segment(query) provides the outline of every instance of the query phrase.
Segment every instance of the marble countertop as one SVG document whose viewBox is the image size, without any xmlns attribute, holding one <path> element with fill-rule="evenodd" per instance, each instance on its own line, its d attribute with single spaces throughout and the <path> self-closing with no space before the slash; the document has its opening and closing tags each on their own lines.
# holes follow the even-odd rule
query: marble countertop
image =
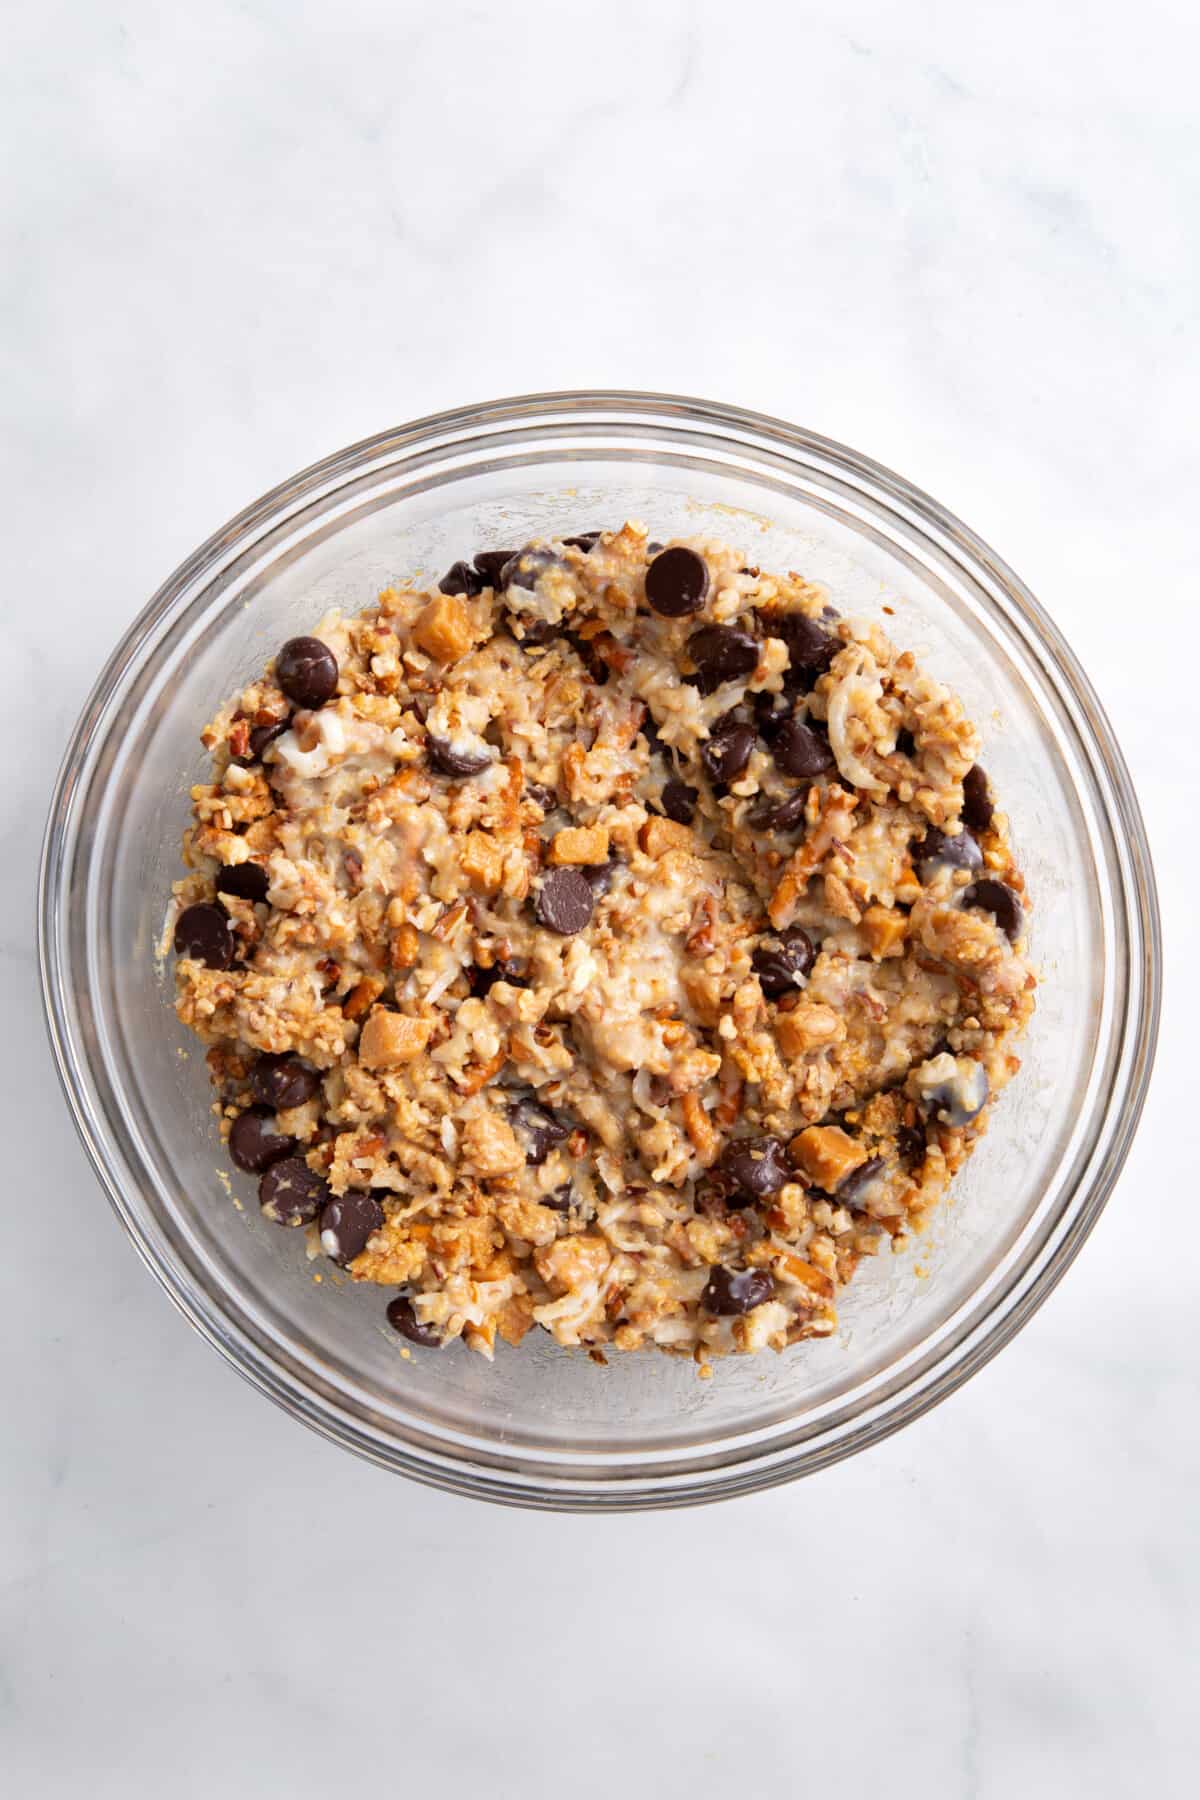
<svg viewBox="0 0 1200 1800">
<path fill-rule="evenodd" d="M 217 0 L 198 8 L 51 0 L 8 17 L 1 106 L 6 600 L 0 943 L 9 1220 L 0 1289 L 6 1396 L 0 1454 L 0 1766 L 20 1796 L 312 1796 L 355 1790 L 600 1796 L 808 1791 L 1007 1800 L 1012 1796 L 1184 1794 L 1196 1757 L 1198 1403 L 1196 963 L 1196 519 L 1200 172 L 1194 77 L 1200 30 L 1183 0 L 960 7 L 939 0 L 609 4 Z M 1158 859 L 1167 943 L 1160 1061 L 1141 1131 L 1112 1202 L 1070 1276 L 1016 1342 L 951 1401 L 870 1453 L 795 1487 L 698 1513 L 589 1520 L 508 1513 L 405 1485 L 334 1450 L 266 1404 L 186 1328 L 123 1240 L 74 1138 L 43 1040 L 31 923 L 36 850 L 56 761 L 90 682 L 119 632 L 183 555 L 246 501 L 321 454 L 407 417 L 487 396 L 584 384 L 691 391 L 792 418 L 900 468 L 996 544 L 1059 620 L 1100 691 L 1128 755 Z"/>
</svg>

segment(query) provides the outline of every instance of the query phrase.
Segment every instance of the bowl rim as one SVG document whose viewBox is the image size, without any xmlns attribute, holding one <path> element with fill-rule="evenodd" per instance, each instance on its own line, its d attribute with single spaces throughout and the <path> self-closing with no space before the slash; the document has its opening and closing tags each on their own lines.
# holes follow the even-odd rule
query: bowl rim
<svg viewBox="0 0 1200 1800">
<path fill-rule="evenodd" d="M 885 1438 L 950 1395 L 1018 1333 L 1065 1275 L 1108 1200 L 1136 1132 L 1151 1075 L 1161 1009 L 1161 929 L 1152 859 L 1132 781 L 1104 709 L 1072 650 L 1027 586 L 989 546 L 944 506 L 887 467 L 834 440 L 763 413 L 686 396 L 617 389 L 529 393 L 430 414 L 337 450 L 276 485 L 214 532 L 172 572 L 125 630 L 93 685 L 65 748 L 55 782 L 39 863 L 37 912 L 40 986 L 54 1064 L 77 1132 L 110 1203 L 146 1266 L 186 1318 L 253 1386 L 322 1435 L 379 1465 L 433 1486 L 498 1502 L 556 1510 L 630 1510 L 698 1504 L 762 1489 L 815 1471 Z M 130 666 L 151 660 L 152 640 L 206 569 L 245 550 L 257 534 L 354 471 L 365 474 L 380 456 L 398 459 L 452 433 L 507 425 L 598 420 L 606 415 L 618 424 L 665 416 L 749 435 L 755 447 L 815 458 L 901 508 L 985 573 L 1005 596 L 1007 622 L 1040 665 L 1050 664 L 1055 687 L 1065 685 L 1085 724 L 1090 767 L 1098 760 L 1109 785 L 1101 791 L 1106 824 L 1115 812 L 1129 864 L 1122 889 L 1134 942 L 1141 948 L 1139 1006 L 1128 1001 L 1120 1045 L 1128 1085 L 1100 1165 L 1083 1195 L 1069 1194 L 1031 1263 L 1003 1284 L 984 1315 L 948 1338 L 931 1367 L 887 1390 L 867 1414 L 814 1450 L 802 1441 L 697 1472 L 645 1471 L 632 1478 L 589 1471 L 582 1479 L 533 1468 L 500 1474 L 489 1463 L 469 1462 L 426 1443 L 405 1445 L 383 1440 L 297 1383 L 269 1357 L 247 1354 L 242 1337 L 221 1328 L 222 1315 L 153 1241 L 127 1201 L 115 1160 L 76 1073 L 68 1001 L 57 953 L 57 910 L 78 774 L 104 736 L 107 713 Z"/>
</svg>

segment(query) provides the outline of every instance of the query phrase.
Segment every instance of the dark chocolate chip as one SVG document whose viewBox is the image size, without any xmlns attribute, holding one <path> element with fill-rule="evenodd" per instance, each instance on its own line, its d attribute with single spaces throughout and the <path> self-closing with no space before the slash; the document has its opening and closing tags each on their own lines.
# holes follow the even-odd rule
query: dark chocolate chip
<svg viewBox="0 0 1200 1800">
<path fill-rule="evenodd" d="M 535 914 L 539 924 L 558 935 L 571 936 L 584 929 L 592 917 L 595 899 L 591 886 L 585 876 L 573 868 L 551 869 L 545 877 L 535 900 Z"/>
<path fill-rule="evenodd" d="M 517 589 L 533 592 L 541 576 L 551 568 L 564 566 L 561 558 L 554 552 L 543 547 L 531 545 L 523 548 L 512 556 L 501 572 L 500 583 L 503 590 Z"/>
<path fill-rule="evenodd" d="M 351 1191 L 342 1196 L 330 1199 L 323 1207 L 320 1218 L 321 1245 L 326 1254 L 339 1263 L 347 1264 L 360 1254 L 370 1238 L 384 1224 L 384 1212 L 378 1201 L 369 1193 Z"/>
<path fill-rule="evenodd" d="M 385 1316 L 392 1327 L 412 1342 L 422 1347 L 438 1347 L 442 1341 L 434 1325 L 421 1322 L 416 1315 L 411 1299 L 405 1296 L 399 1296 L 388 1303 Z"/>
<path fill-rule="evenodd" d="M 646 597 L 651 608 L 659 615 L 670 618 L 680 618 L 696 612 L 703 606 L 709 584 L 707 567 L 699 555 L 687 547 L 677 546 L 657 554 L 648 567 L 645 580 Z"/>
<path fill-rule="evenodd" d="M 561 1214 L 567 1214 L 575 1202 L 575 1196 L 573 1186 L 569 1182 L 564 1184 L 550 1194 L 540 1196 L 540 1204 L 553 1212 Z"/>
<path fill-rule="evenodd" d="M 316 1094 L 320 1079 L 317 1073 L 296 1057 L 285 1054 L 264 1054 L 258 1058 L 250 1074 L 249 1085 L 254 1101 L 277 1110 L 291 1109 L 303 1104 Z"/>
<path fill-rule="evenodd" d="M 463 751 L 454 750 L 449 740 L 428 733 L 426 740 L 426 752 L 430 767 L 437 773 L 453 778 L 467 778 L 478 774 L 490 766 L 492 759 L 486 752 L 469 750 Z"/>
<path fill-rule="evenodd" d="M 758 665 L 760 645 L 754 637 L 730 626 L 712 625 L 700 629 L 687 638 L 686 651 L 696 667 L 697 685 L 702 693 L 712 693 L 724 682 L 753 674 Z"/>
<path fill-rule="evenodd" d="M 523 1098 L 508 1108 L 509 1120 L 525 1144 L 527 1165 L 540 1165 L 555 1147 L 570 1136 L 573 1126 L 533 1098 Z"/>
<path fill-rule="evenodd" d="M 273 1110 L 265 1106 L 252 1106 L 238 1116 L 230 1129 L 229 1146 L 231 1158 L 238 1167 L 249 1172 L 261 1173 L 278 1160 L 293 1153 L 296 1147 L 294 1139 L 277 1131 Z"/>
<path fill-rule="evenodd" d="M 916 754 L 917 747 L 915 738 L 910 730 L 902 727 L 897 734 L 895 747 L 896 752 L 912 759 Z"/>
<path fill-rule="evenodd" d="M 772 1276 L 767 1271 L 758 1269 L 736 1271 L 718 1266 L 713 1271 L 702 1294 L 702 1304 L 709 1313 L 720 1316 L 743 1315 L 773 1297 L 775 1291 Z"/>
<path fill-rule="evenodd" d="M 460 560 L 452 565 L 438 583 L 439 592 L 449 595 L 462 595 L 473 598 L 482 592 L 485 584 L 481 574 L 467 562 Z"/>
<path fill-rule="evenodd" d="M 314 636 L 302 636 L 287 640 L 276 658 L 276 680 L 283 691 L 297 706 L 312 710 L 322 706 L 334 695 L 338 680 L 338 663 L 332 651 L 324 642 Z"/>
<path fill-rule="evenodd" d="M 657 541 L 647 541 L 645 548 L 646 555 L 652 558 L 661 553 L 664 547 L 662 543 Z"/>
<path fill-rule="evenodd" d="M 923 1162 L 926 1152 L 926 1136 L 923 1124 L 918 1122 L 912 1125 L 905 1125 L 898 1130 L 896 1141 L 898 1154 L 905 1167 L 911 1169 Z"/>
<path fill-rule="evenodd" d="M 701 748 L 701 760 L 710 778 L 715 783 L 725 787 L 738 779 L 749 763 L 755 744 L 755 733 L 749 725 L 733 725 L 721 730 L 714 726 L 714 733 Z"/>
<path fill-rule="evenodd" d="M 776 766 L 783 772 L 794 777 L 813 777 L 829 772 L 837 766 L 827 736 L 800 720 L 790 720 L 781 730 L 774 743 L 772 753 Z"/>
<path fill-rule="evenodd" d="M 759 979 L 763 994 L 769 999 L 777 999 L 785 994 L 795 992 L 800 982 L 812 968 L 816 953 L 811 939 L 801 927 L 791 927 L 780 933 L 778 939 L 761 943 L 752 954 L 752 966 Z"/>
<path fill-rule="evenodd" d="M 747 821 L 753 829 L 780 832 L 790 831 L 805 823 L 809 787 L 798 789 L 780 802 L 766 795 L 759 796 L 748 814 Z"/>
<path fill-rule="evenodd" d="M 561 539 L 564 545 L 578 548 L 586 553 L 591 551 L 599 541 L 602 535 L 602 531 L 591 531 Z"/>
<path fill-rule="evenodd" d="M 512 986 L 523 987 L 528 985 L 521 963 L 513 959 L 500 958 L 488 969 L 478 965 L 471 965 L 467 970 L 467 978 L 472 994 L 478 997 L 485 997 L 496 983 L 502 981 Z"/>
<path fill-rule="evenodd" d="M 773 1136 L 738 1138 L 727 1144 L 720 1158 L 719 1167 L 737 1191 L 758 1200 L 773 1195 L 796 1177 L 787 1159 L 784 1140 Z"/>
<path fill-rule="evenodd" d="M 558 636 L 561 630 L 560 624 L 551 620 L 537 617 L 527 618 L 518 613 L 509 612 L 504 616 L 512 634 L 523 647 L 538 648 L 545 646 Z"/>
<path fill-rule="evenodd" d="M 187 907 L 180 915 L 175 926 L 174 947 L 177 955 L 202 962 L 209 968 L 224 970 L 230 968 L 236 954 L 237 942 L 230 919 L 223 907 L 216 903 L 202 902 Z"/>
<path fill-rule="evenodd" d="M 1019 936 L 1023 925 L 1023 909 L 1013 890 L 997 879 L 985 878 L 975 882 L 964 891 L 962 898 L 965 906 L 980 908 L 990 913 L 1012 942 Z"/>
<path fill-rule="evenodd" d="M 618 869 L 624 866 L 623 859 L 611 850 L 607 861 L 602 864 L 582 866 L 579 871 L 587 882 L 596 898 L 605 896 L 611 889 Z"/>
<path fill-rule="evenodd" d="M 526 780 L 524 785 L 526 794 L 540 806 L 544 813 L 550 813 L 558 806 L 557 795 L 553 788 L 537 782 Z"/>
<path fill-rule="evenodd" d="M 811 687 L 822 672 L 826 671 L 840 647 L 839 640 L 802 612 L 782 615 L 766 614 L 762 618 L 763 628 L 768 635 L 782 640 L 788 646 L 789 662 L 785 683 L 793 691 Z"/>
<path fill-rule="evenodd" d="M 266 869 L 260 864 L 250 861 L 225 867 L 220 871 L 215 881 L 218 893 L 230 894 L 252 902 L 262 902 L 266 900 L 269 884 L 269 879 Z"/>
<path fill-rule="evenodd" d="M 291 721 L 287 718 L 273 723 L 256 727 L 249 734 L 250 759 L 261 761 L 267 747 L 277 738 L 289 729 Z"/>
<path fill-rule="evenodd" d="M 991 823 L 994 809 L 987 775 L 981 766 L 974 764 L 964 777 L 962 785 L 963 789 L 962 823 L 973 832 L 985 831 Z"/>
<path fill-rule="evenodd" d="M 517 553 L 512 550 L 482 551 L 474 557 L 474 565 L 486 585 L 497 588 L 500 582 L 500 578 L 505 567 Z"/>
<path fill-rule="evenodd" d="M 979 844 L 970 831 L 964 828 L 956 836 L 949 836 L 936 827 L 929 827 L 924 838 L 913 849 L 913 862 L 919 878 L 925 884 L 941 868 L 972 870 L 982 866 L 982 854 Z"/>
<path fill-rule="evenodd" d="M 772 743 L 791 717 L 794 702 L 791 696 L 760 692 L 753 697 L 754 721 L 757 731 L 766 743 Z"/>
<path fill-rule="evenodd" d="M 939 1121 L 953 1128 L 961 1128 L 972 1121 L 981 1112 L 989 1097 L 989 1081 L 983 1066 L 970 1057 L 955 1057 L 953 1071 L 935 1085 L 923 1088 L 925 1108 Z"/>
<path fill-rule="evenodd" d="M 291 1156 L 276 1162 L 262 1175 L 259 1185 L 260 1206 L 265 1216 L 274 1223 L 293 1227 L 312 1222 L 330 1198 L 330 1190 L 324 1178 L 310 1169 L 303 1157 Z"/>
<path fill-rule="evenodd" d="M 858 1168 L 845 1177 L 835 1190 L 835 1198 L 838 1204 L 853 1207 L 860 1204 L 867 1188 L 883 1171 L 885 1167 L 884 1159 L 878 1156 L 870 1158 Z"/>
<path fill-rule="evenodd" d="M 582 662 L 591 680 L 598 686 L 606 685 L 612 672 L 601 655 L 595 642 L 572 633 L 567 635 L 570 643 Z"/>
<path fill-rule="evenodd" d="M 663 812 L 667 817 L 683 825 L 692 825 L 699 791 L 675 776 L 664 784 L 660 799 Z"/>
</svg>

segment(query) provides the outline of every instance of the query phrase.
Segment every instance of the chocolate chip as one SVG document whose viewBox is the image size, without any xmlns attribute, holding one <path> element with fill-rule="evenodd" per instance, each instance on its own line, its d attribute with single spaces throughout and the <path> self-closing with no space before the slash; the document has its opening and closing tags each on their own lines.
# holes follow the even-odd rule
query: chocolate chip
<svg viewBox="0 0 1200 1800">
<path fill-rule="evenodd" d="M 777 940 L 769 940 L 758 945 L 752 955 L 752 966 L 759 979 L 763 994 L 769 999 L 777 999 L 785 994 L 795 992 L 801 981 L 811 970 L 816 953 L 812 940 L 801 927 L 791 927 L 780 933 Z"/>
<path fill-rule="evenodd" d="M 807 786 L 797 790 L 781 801 L 777 801 L 766 795 L 760 796 L 748 813 L 747 822 L 753 829 L 780 832 L 786 832 L 794 829 L 806 822 L 807 797 L 810 790 Z"/>
<path fill-rule="evenodd" d="M 553 788 L 537 782 L 526 780 L 525 785 L 525 793 L 548 814 L 557 808 L 557 794 Z"/>
<path fill-rule="evenodd" d="M 561 1214 L 567 1214 L 575 1202 L 576 1197 L 572 1185 L 568 1182 L 559 1187 L 550 1194 L 540 1196 L 540 1204 L 553 1212 Z"/>
<path fill-rule="evenodd" d="M 249 733 L 249 750 L 251 760 L 261 761 L 267 746 L 289 729 L 291 720 L 287 718 L 273 723 L 256 727 Z"/>
<path fill-rule="evenodd" d="M 700 756 L 705 769 L 713 782 L 726 787 L 745 772 L 755 745 L 755 734 L 751 726 L 733 725 L 721 730 L 714 726 L 714 733 L 701 748 Z"/>
<path fill-rule="evenodd" d="M 718 1266 L 713 1271 L 702 1293 L 702 1304 L 709 1313 L 719 1316 L 743 1315 L 774 1296 L 774 1282 L 768 1271 L 756 1269 L 737 1271 Z"/>
<path fill-rule="evenodd" d="M 841 646 L 838 639 L 803 613 L 781 615 L 765 614 L 762 621 L 764 630 L 768 635 L 782 640 L 788 646 L 789 662 L 784 684 L 792 691 L 807 690 L 828 667 Z"/>
<path fill-rule="evenodd" d="M 352 1191 L 343 1196 L 331 1198 L 323 1207 L 320 1218 L 320 1235 L 322 1248 L 329 1257 L 340 1263 L 347 1264 L 360 1254 L 370 1238 L 384 1223 L 383 1209 L 375 1198 L 367 1193 Z"/>
<path fill-rule="evenodd" d="M 174 947 L 178 956 L 202 962 L 209 968 L 224 970 L 230 968 L 236 954 L 237 942 L 228 914 L 219 904 L 202 902 L 187 907 L 180 915 L 175 926 Z"/>
<path fill-rule="evenodd" d="M 264 1215 L 274 1223 L 293 1227 L 312 1222 L 330 1198 L 330 1191 L 324 1178 L 312 1171 L 303 1157 L 291 1156 L 276 1162 L 262 1175 L 259 1185 L 259 1201 Z"/>
<path fill-rule="evenodd" d="M 499 980 L 516 987 L 527 987 L 528 982 L 524 975 L 522 963 L 510 958 L 496 959 L 491 967 L 485 968 L 478 965 L 471 965 L 466 972 L 469 986 L 476 997 L 485 997 Z"/>
<path fill-rule="evenodd" d="M 503 590 L 518 589 L 532 592 L 543 574 L 552 568 L 564 566 L 561 558 L 554 552 L 539 546 L 526 546 L 512 556 L 501 571 L 500 584 Z"/>
<path fill-rule="evenodd" d="M 596 898 L 603 897 L 611 890 L 617 870 L 624 866 L 623 859 L 611 850 L 605 863 L 581 867 L 580 871 Z"/>
<path fill-rule="evenodd" d="M 474 557 L 474 565 L 486 585 L 495 588 L 499 586 L 500 578 L 505 567 L 517 553 L 513 550 L 482 551 Z"/>
<path fill-rule="evenodd" d="M 827 736 L 800 720 L 791 720 L 783 727 L 775 741 L 772 752 L 775 764 L 783 772 L 794 777 L 813 777 L 829 772 L 837 766 Z"/>
<path fill-rule="evenodd" d="M 249 1172 L 261 1173 L 277 1160 L 292 1154 L 296 1146 L 294 1139 L 277 1131 L 273 1109 L 265 1106 L 252 1106 L 238 1116 L 232 1125 L 228 1141 L 231 1158 L 238 1167 Z"/>
<path fill-rule="evenodd" d="M 216 879 L 217 892 L 230 894 L 252 902 L 265 902 L 269 886 L 269 879 L 266 869 L 260 864 L 249 861 L 222 868 Z"/>
<path fill-rule="evenodd" d="M 249 1087 L 255 1101 L 278 1110 L 286 1110 L 302 1105 L 316 1094 L 320 1079 L 316 1072 L 294 1056 L 285 1054 L 264 1054 L 259 1057 L 250 1074 Z"/>
<path fill-rule="evenodd" d="M 602 536 L 602 531 L 590 531 L 562 539 L 564 545 L 578 548 L 586 553 L 590 553 Z"/>
<path fill-rule="evenodd" d="M 858 1168 L 845 1177 L 836 1188 L 834 1196 L 838 1204 L 853 1208 L 860 1205 L 867 1189 L 883 1171 L 885 1167 L 884 1159 L 878 1156 L 870 1158 Z"/>
<path fill-rule="evenodd" d="M 664 785 L 659 799 L 665 816 L 683 825 L 692 825 L 698 794 L 698 790 L 676 777 L 672 777 Z"/>
<path fill-rule="evenodd" d="M 598 686 L 605 686 L 610 678 L 611 670 L 601 655 L 597 644 L 592 640 L 583 638 L 573 633 L 568 633 L 568 640 L 583 664 L 591 680 Z"/>
<path fill-rule="evenodd" d="M 1012 942 L 1019 936 L 1023 923 L 1023 910 L 1013 890 L 998 880 L 986 878 L 975 882 L 964 891 L 962 897 L 964 906 L 980 908 L 990 913 Z"/>
<path fill-rule="evenodd" d="M 792 716 L 793 698 L 785 694 L 778 695 L 767 692 L 761 692 L 753 696 L 754 720 L 756 729 L 765 742 L 772 743 Z"/>
<path fill-rule="evenodd" d="M 485 584 L 479 572 L 465 561 L 459 560 L 452 565 L 438 583 L 439 592 L 449 595 L 462 595 L 473 598 L 482 592 Z"/>
<path fill-rule="evenodd" d="M 994 809 L 987 775 L 981 766 L 974 764 L 964 777 L 962 785 L 963 789 L 962 823 L 973 832 L 985 831 L 992 822 Z"/>
<path fill-rule="evenodd" d="M 964 828 L 956 836 L 949 836 L 936 827 L 929 827 L 923 839 L 913 849 L 914 866 L 921 882 L 926 884 L 938 870 L 945 868 L 971 870 L 982 867 L 982 854 L 979 844 L 970 831 Z"/>
<path fill-rule="evenodd" d="M 681 618 L 701 609 L 708 591 L 709 581 L 707 568 L 702 557 L 682 545 L 658 553 L 648 567 L 645 580 L 646 597 L 651 608 L 662 617 Z"/>
<path fill-rule="evenodd" d="M 276 680 L 283 691 L 297 706 L 311 710 L 323 706 L 335 692 L 338 680 L 338 663 L 332 651 L 324 642 L 314 636 L 300 636 L 286 642 L 276 658 Z"/>
<path fill-rule="evenodd" d="M 988 1101 L 989 1081 L 983 1066 L 970 1057 L 955 1057 L 948 1052 L 927 1062 L 918 1073 L 922 1101 L 926 1110 L 936 1119 L 952 1128 L 961 1128 L 976 1118 Z"/>
<path fill-rule="evenodd" d="M 572 1125 L 534 1099 L 520 1099 L 508 1109 L 509 1120 L 525 1144 L 527 1165 L 535 1166 L 543 1163 L 552 1150 L 571 1135 Z"/>
<path fill-rule="evenodd" d="M 696 667 L 697 678 L 695 683 L 703 694 L 712 693 L 724 682 L 753 674 L 758 664 L 760 647 L 757 640 L 747 633 L 729 626 L 711 625 L 694 632 L 687 640 L 686 651 Z"/>
<path fill-rule="evenodd" d="M 923 1162 L 926 1152 L 926 1136 L 923 1124 L 918 1122 L 912 1125 L 904 1125 L 898 1130 L 896 1139 L 897 1151 L 901 1161 L 909 1170 Z"/>
<path fill-rule="evenodd" d="M 720 1169 L 738 1193 L 758 1200 L 773 1195 L 795 1177 L 787 1158 L 783 1139 L 772 1136 L 738 1138 L 727 1144 L 719 1160 Z"/>
<path fill-rule="evenodd" d="M 426 739 L 426 753 L 430 767 L 437 773 L 453 778 L 464 778 L 477 775 L 490 766 L 492 759 L 485 751 L 455 750 L 449 740 L 429 733 Z"/>
<path fill-rule="evenodd" d="M 577 869 L 559 868 L 548 872 L 536 897 L 535 914 L 538 921 L 545 928 L 561 936 L 571 936 L 584 929 L 591 919 L 594 907 L 594 895 L 589 882 Z"/>
<path fill-rule="evenodd" d="M 517 613 L 509 612 L 505 614 L 507 624 L 512 634 L 524 648 L 537 648 L 546 645 L 559 635 L 561 628 L 559 624 L 551 620 L 537 617 L 527 618 Z"/>
<path fill-rule="evenodd" d="M 412 1342 L 422 1347 L 438 1347 L 442 1341 L 434 1325 L 421 1322 L 416 1315 L 411 1299 L 400 1295 L 388 1304 L 386 1311 L 387 1320 L 392 1327 Z"/>
<path fill-rule="evenodd" d="M 901 728 L 897 734 L 895 747 L 896 752 L 910 758 L 915 757 L 917 748 L 915 739 L 911 731 L 906 728 Z"/>
</svg>

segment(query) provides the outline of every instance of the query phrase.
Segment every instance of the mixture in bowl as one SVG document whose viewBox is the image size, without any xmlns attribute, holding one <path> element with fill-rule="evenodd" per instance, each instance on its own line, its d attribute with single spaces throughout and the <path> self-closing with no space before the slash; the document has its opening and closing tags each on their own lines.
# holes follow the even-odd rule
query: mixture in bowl
<svg viewBox="0 0 1200 1800">
<path fill-rule="evenodd" d="M 179 1017 L 203 1040 L 232 1161 L 258 1176 L 261 1211 L 279 1226 L 307 1228 L 312 1252 L 393 1293 L 386 1316 L 410 1343 L 440 1347 L 459 1337 L 484 1355 L 540 1326 L 562 1345 L 687 1352 L 707 1371 L 711 1355 L 782 1347 L 835 1329 L 835 1298 L 861 1259 L 901 1242 L 943 1192 L 986 1126 L 990 1102 L 1020 1065 L 1013 1046 L 1033 1011 L 1035 978 L 1025 952 L 1025 890 L 962 704 L 869 620 L 839 618 L 826 592 L 794 574 L 766 574 L 719 541 L 648 542 L 642 525 L 484 552 L 451 568 L 435 589 L 389 588 L 359 617 L 330 614 L 224 706 L 204 732 L 214 778 L 196 789 L 172 917 Z"/>
</svg>

